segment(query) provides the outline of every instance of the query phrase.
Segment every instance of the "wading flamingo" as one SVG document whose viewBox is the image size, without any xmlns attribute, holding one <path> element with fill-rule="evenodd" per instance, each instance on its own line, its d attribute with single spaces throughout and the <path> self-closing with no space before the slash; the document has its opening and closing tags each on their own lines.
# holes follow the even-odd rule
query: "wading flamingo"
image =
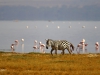
<svg viewBox="0 0 100 75">
<path fill-rule="evenodd" d="M 18 40 L 15 40 L 15 41 L 16 46 L 19 42 Z"/>
<path fill-rule="evenodd" d="M 16 44 L 11 44 L 11 47 L 10 45 L 12 52 L 14 52 L 14 45 Z"/>
<path fill-rule="evenodd" d="M 97 53 L 99 50 L 99 42 L 96 42 L 95 45 L 95 49 Z"/>
<path fill-rule="evenodd" d="M 82 40 L 77 46 L 76 50 L 78 54 L 79 54 L 82 49 L 84 54 L 84 50 L 86 52 L 87 51 L 86 46 L 87 48 L 88 44 L 85 44 L 85 39 L 82 39 Z"/>
<path fill-rule="evenodd" d="M 33 45 L 34 50 L 38 49 L 37 44 L 37 40 L 34 41 L 34 47 Z"/>
<path fill-rule="evenodd" d="M 45 53 L 44 49 L 45 51 L 44 47 L 45 49 L 45 44 L 42 44 L 42 42 L 39 42 L 39 46 L 40 52 Z"/>
</svg>

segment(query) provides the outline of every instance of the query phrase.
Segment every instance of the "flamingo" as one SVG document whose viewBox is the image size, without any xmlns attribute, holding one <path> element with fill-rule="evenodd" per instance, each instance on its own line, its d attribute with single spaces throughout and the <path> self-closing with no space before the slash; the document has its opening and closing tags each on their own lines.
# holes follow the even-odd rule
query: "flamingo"
<svg viewBox="0 0 100 75">
<path fill-rule="evenodd" d="M 84 53 L 84 49 L 86 52 L 87 49 L 85 48 L 89 45 L 87 44 L 85 44 L 85 39 L 84 39 L 78 44 L 76 49 L 77 53 L 80 53 L 80 49 L 81 51 L 82 49 Z M 78 49 L 79 51 L 77 51 Z"/>
<path fill-rule="evenodd" d="M 95 30 L 97 28 L 95 25 Z"/>
<path fill-rule="evenodd" d="M 37 48 L 37 40 L 34 41 L 34 46 L 33 47 L 35 51 Z"/>
<path fill-rule="evenodd" d="M 85 28 L 85 26 L 82 26 L 82 28 Z"/>
<path fill-rule="evenodd" d="M 11 44 L 11 46 L 10 46 L 13 53 L 14 49 L 14 45 L 16 44 Z"/>
<path fill-rule="evenodd" d="M 95 50 L 98 51 L 99 51 L 99 42 L 96 42 L 95 45 Z"/>
<path fill-rule="evenodd" d="M 15 41 L 16 46 L 19 42 L 18 40 L 15 40 Z"/>
<path fill-rule="evenodd" d="M 28 26 L 25 27 L 28 28 Z"/>
<path fill-rule="evenodd" d="M 24 39 L 22 37 L 21 41 L 24 42 Z"/>
<path fill-rule="evenodd" d="M 57 26 L 58 30 L 60 27 L 61 26 Z"/>
<path fill-rule="evenodd" d="M 39 46 L 40 52 L 45 53 L 44 49 L 45 45 L 46 44 L 42 44 L 42 42 L 39 42 Z"/>
</svg>

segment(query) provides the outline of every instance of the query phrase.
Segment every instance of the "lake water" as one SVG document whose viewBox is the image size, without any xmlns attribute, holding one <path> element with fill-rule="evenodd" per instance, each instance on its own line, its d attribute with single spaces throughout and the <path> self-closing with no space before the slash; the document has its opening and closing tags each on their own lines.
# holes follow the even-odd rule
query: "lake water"
<svg viewBox="0 0 100 75">
<path fill-rule="evenodd" d="M 9 51 L 10 49 L 11 44 L 14 43 L 15 40 L 19 40 L 19 44 L 15 47 L 15 52 L 20 52 L 20 53 L 24 52 L 27 53 L 32 52 L 34 51 L 33 47 L 34 43 L 34 40 L 37 40 L 38 42 L 38 46 L 40 41 L 45 44 L 45 39 L 63 40 L 66 40 L 70 42 L 76 47 L 77 47 L 77 44 L 84 38 L 88 44 L 87 49 L 89 54 L 90 53 L 94 53 L 95 51 L 95 42 L 100 42 L 100 21 L 49 21 L 51 22 L 47 21 L 0 21 L 0 50 Z M 50 53 L 50 48 L 47 50 L 46 48 L 46 53 Z M 23 42 L 21 42 L 21 40 L 23 37 L 25 41 Z M 82 28 L 82 26 L 85 26 L 85 28 Z M 37 52 L 40 52 L 40 50 L 37 50 Z M 76 53 L 76 50 L 73 52 Z M 66 49 L 66 53 L 68 53 L 67 51 Z M 71 28 L 68 27 L 71 26 Z M 96 26 L 97 28 L 94 27 Z M 59 50 L 58 53 L 60 52 Z M 28 25 L 28 29 L 27 27 Z M 59 29 L 58 27 L 59 25 Z"/>
</svg>

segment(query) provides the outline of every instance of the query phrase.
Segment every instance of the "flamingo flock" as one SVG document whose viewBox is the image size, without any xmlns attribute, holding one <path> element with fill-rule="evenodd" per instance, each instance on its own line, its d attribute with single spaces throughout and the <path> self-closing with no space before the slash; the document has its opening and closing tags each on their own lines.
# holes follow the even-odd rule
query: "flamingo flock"
<svg viewBox="0 0 100 75">
<path fill-rule="evenodd" d="M 39 49 L 40 49 L 40 53 L 45 53 L 45 44 L 44 44 L 41 42 L 39 42 L 39 47 L 37 44 L 37 40 L 34 40 L 34 43 L 33 48 L 35 51 Z M 17 41 L 16 39 L 13 44 L 12 43 L 10 47 L 12 52 L 14 52 L 15 48 L 19 43 L 18 39 Z M 24 41 L 23 37 L 21 40 L 22 43 L 24 42 Z M 23 51 L 24 45 L 25 44 L 22 44 L 22 48 Z"/>
<path fill-rule="evenodd" d="M 10 47 L 12 52 L 14 52 L 15 48 L 15 45 L 16 47 L 19 43 L 19 41 L 17 40 L 15 40 L 14 43 L 12 43 Z M 24 42 L 24 39 L 22 37 L 21 41 Z"/>
<path fill-rule="evenodd" d="M 34 47 L 33 45 L 34 50 L 40 49 L 41 54 L 42 53 L 45 53 L 45 44 L 42 44 L 42 42 L 39 42 L 39 48 L 37 45 L 37 40 L 34 41 Z"/>
<path fill-rule="evenodd" d="M 82 39 L 82 40 L 77 46 L 76 50 L 79 55 L 80 51 L 83 51 L 83 54 L 85 52 L 86 53 L 87 52 L 87 48 L 88 44 L 86 42 L 85 44 L 85 39 Z M 96 52 L 99 52 L 99 42 L 96 42 L 95 44 L 95 48 Z"/>
</svg>

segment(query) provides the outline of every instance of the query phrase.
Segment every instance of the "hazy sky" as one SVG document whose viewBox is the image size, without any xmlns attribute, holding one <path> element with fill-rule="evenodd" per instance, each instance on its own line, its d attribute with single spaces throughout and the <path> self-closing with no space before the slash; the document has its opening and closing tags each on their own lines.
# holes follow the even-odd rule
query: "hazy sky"
<svg viewBox="0 0 100 75">
<path fill-rule="evenodd" d="M 62 7 L 60 6 L 65 5 L 69 7 L 70 6 L 75 6 L 82 7 L 86 5 L 98 5 L 99 7 L 100 3 L 100 0 L 0 0 L 0 6 L 4 5 L 2 6 L 7 5 L 13 6 L 12 5 L 17 6 L 21 5 L 19 6 L 33 6 L 38 7 L 45 6 L 54 7 L 52 6 L 57 6 Z"/>
</svg>

